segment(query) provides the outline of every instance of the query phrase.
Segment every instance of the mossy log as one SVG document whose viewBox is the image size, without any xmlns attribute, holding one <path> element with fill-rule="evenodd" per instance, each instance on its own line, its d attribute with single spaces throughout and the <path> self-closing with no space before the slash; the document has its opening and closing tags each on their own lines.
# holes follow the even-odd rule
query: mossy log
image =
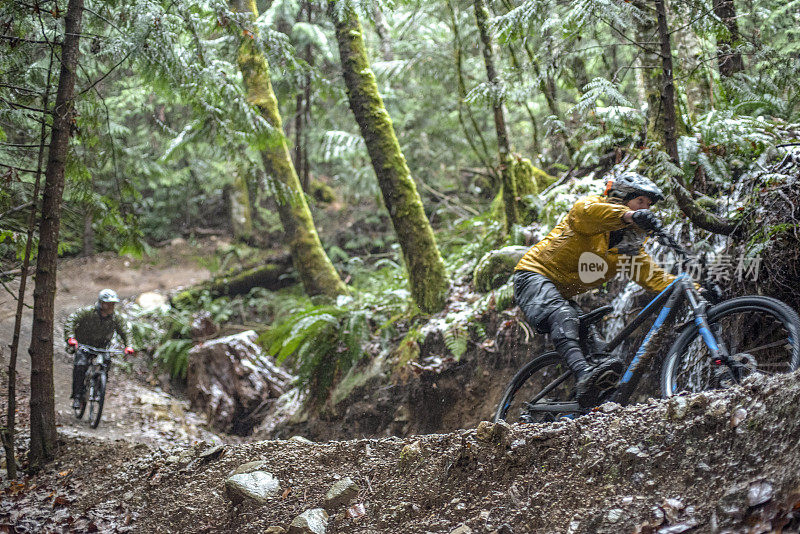
<svg viewBox="0 0 800 534">
<path fill-rule="evenodd" d="M 196 301 L 204 291 L 208 291 L 212 297 L 231 296 L 246 294 L 254 288 L 258 287 L 273 290 L 281 289 L 297 282 L 292 270 L 293 266 L 292 258 L 289 254 L 270 259 L 266 264 L 241 270 L 233 270 L 202 283 L 180 292 L 172 298 L 172 304 L 178 308 L 190 305 Z"/>
<path fill-rule="evenodd" d="M 509 246 L 501 249 L 490 251 L 482 257 L 475 269 L 473 276 L 473 284 L 478 291 L 487 292 L 502 286 L 514 272 L 514 268 L 530 247 L 524 246 Z"/>
<path fill-rule="evenodd" d="M 396 136 L 392 121 L 386 109 L 378 89 L 375 76 L 370 67 L 365 47 L 362 27 L 355 12 L 350 5 L 338 0 L 330 0 L 329 9 L 334 23 L 349 103 L 364 139 L 388 211 L 401 247 L 409 278 L 410 289 L 415 302 L 422 311 L 428 313 L 437 312 L 443 308 L 449 284 L 442 259 L 416 187 Z"/>
</svg>

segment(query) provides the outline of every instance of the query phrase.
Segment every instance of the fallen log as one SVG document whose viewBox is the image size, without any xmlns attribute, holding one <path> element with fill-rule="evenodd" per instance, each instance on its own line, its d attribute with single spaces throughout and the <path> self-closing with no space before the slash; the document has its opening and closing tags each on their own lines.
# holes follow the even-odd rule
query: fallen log
<svg viewBox="0 0 800 534">
<path fill-rule="evenodd" d="M 274 291 L 298 282 L 293 268 L 291 256 L 287 255 L 270 258 L 266 264 L 241 270 L 233 269 L 212 279 L 179 292 L 172 297 L 172 305 L 179 308 L 188 306 L 197 300 L 206 291 L 213 297 L 242 295 L 246 294 L 254 288 L 259 287 Z"/>
</svg>

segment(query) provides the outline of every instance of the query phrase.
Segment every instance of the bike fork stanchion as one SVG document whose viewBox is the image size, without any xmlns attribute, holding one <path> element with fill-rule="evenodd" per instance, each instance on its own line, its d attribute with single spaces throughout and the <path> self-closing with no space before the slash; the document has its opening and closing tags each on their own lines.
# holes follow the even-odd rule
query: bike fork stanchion
<svg viewBox="0 0 800 534">
<path fill-rule="evenodd" d="M 702 338 L 710 353 L 712 362 L 714 366 L 725 365 L 733 371 L 735 371 L 735 362 L 731 359 L 727 349 L 724 344 L 718 341 L 714 335 L 708 322 L 706 311 L 708 306 L 706 301 L 698 299 L 699 296 L 694 287 L 687 287 L 686 292 L 688 301 L 695 318 L 694 321 Z"/>
</svg>

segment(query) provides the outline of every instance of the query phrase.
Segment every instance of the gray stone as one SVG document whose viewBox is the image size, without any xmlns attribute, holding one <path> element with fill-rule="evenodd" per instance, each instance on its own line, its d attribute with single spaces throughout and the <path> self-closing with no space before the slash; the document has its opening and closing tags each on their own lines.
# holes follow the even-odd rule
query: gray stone
<svg viewBox="0 0 800 534">
<path fill-rule="evenodd" d="M 258 461 L 248 462 L 239 466 L 232 474 L 235 475 L 255 472 L 256 471 L 263 470 L 267 465 L 267 461 Z"/>
<path fill-rule="evenodd" d="M 450 534 L 472 534 L 473 531 L 469 526 L 462 524 L 450 532 Z"/>
<path fill-rule="evenodd" d="M 751 483 L 748 489 L 747 498 L 748 506 L 755 507 L 769 502 L 774 497 L 774 488 L 769 482 L 765 481 Z"/>
<path fill-rule="evenodd" d="M 325 534 L 329 517 L 326 511 L 322 507 L 305 511 L 294 519 L 289 527 L 288 534 Z"/>
<path fill-rule="evenodd" d="M 404 470 L 408 469 L 417 464 L 423 458 L 421 442 L 418 440 L 402 448 L 400 455 L 400 467 Z"/>
<path fill-rule="evenodd" d="M 359 486 L 350 478 L 348 477 L 337 481 L 327 492 L 324 497 L 326 509 L 330 509 L 346 503 L 357 496 L 360 490 Z"/>
<path fill-rule="evenodd" d="M 204 449 L 199 455 L 200 460 L 212 460 L 218 458 L 224 452 L 226 447 L 223 445 L 215 445 Z"/>
<path fill-rule="evenodd" d="M 680 396 L 670 398 L 667 409 L 667 413 L 670 418 L 678 420 L 683 419 L 687 414 L 689 410 L 689 403 L 686 397 Z"/>
<path fill-rule="evenodd" d="M 618 508 L 614 508 L 607 512 L 605 517 L 607 521 L 611 523 L 615 523 L 621 520 L 623 516 L 624 512 L 623 510 Z"/>
<path fill-rule="evenodd" d="M 288 441 L 290 441 L 303 444 L 313 444 L 314 442 L 302 436 L 296 435 L 291 437 Z"/>
<path fill-rule="evenodd" d="M 246 499 L 253 500 L 261 504 L 267 502 L 267 500 L 280 494 L 280 483 L 272 474 L 264 471 L 257 471 L 253 472 L 236 474 L 228 478 L 225 483 L 226 494 L 230 500 L 236 504 Z"/>
</svg>

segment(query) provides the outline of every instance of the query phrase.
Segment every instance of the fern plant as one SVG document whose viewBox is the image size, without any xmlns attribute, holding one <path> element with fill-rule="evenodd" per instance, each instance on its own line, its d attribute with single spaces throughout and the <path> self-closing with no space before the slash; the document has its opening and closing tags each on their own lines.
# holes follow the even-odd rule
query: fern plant
<svg viewBox="0 0 800 534">
<path fill-rule="evenodd" d="M 365 354 L 363 346 L 371 333 L 368 309 L 353 309 L 331 305 L 323 305 L 301 310 L 285 318 L 276 326 L 261 336 L 260 341 L 279 364 L 288 360 L 294 364 L 298 378 L 298 385 L 309 388 L 313 398 L 319 399 L 326 394 L 336 377 L 353 367 Z"/>
</svg>

